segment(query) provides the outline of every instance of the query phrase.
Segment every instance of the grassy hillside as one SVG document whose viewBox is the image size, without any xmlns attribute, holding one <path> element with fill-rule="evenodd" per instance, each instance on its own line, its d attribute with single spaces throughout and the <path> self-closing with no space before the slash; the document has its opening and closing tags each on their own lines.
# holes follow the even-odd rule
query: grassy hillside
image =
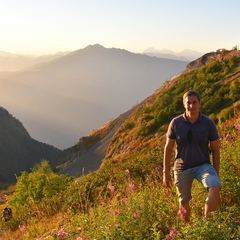
<svg viewBox="0 0 240 240">
<path fill-rule="evenodd" d="M 19 179 L 14 193 L 7 203 L 14 210 L 14 217 L 8 222 L 1 222 L 1 234 L 3 239 L 130 239 L 240 239 L 240 206 L 239 202 L 240 192 L 240 169 L 239 165 L 240 147 L 240 58 L 237 53 L 232 56 L 223 58 L 219 60 L 214 59 L 197 69 L 186 72 L 174 80 L 167 82 L 134 111 L 121 126 L 112 138 L 107 155 L 98 171 L 89 174 L 78 178 L 62 175 L 58 175 L 51 170 L 47 162 L 43 162 L 35 167 L 31 173 L 24 173 Z M 181 223 L 181 216 L 177 216 L 178 205 L 175 187 L 168 189 L 162 187 L 162 162 L 166 128 L 171 118 L 183 112 L 182 101 L 182 96 L 185 91 L 193 88 L 202 94 L 202 112 L 211 116 L 217 123 L 221 139 L 221 166 L 220 175 L 223 187 L 221 193 L 221 201 L 218 209 L 210 221 L 206 221 L 202 215 L 202 208 L 204 204 L 206 193 L 202 187 L 194 181 L 193 192 L 193 200 L 191 201 L 192 219 L 190 223 Z"/>
</svg>

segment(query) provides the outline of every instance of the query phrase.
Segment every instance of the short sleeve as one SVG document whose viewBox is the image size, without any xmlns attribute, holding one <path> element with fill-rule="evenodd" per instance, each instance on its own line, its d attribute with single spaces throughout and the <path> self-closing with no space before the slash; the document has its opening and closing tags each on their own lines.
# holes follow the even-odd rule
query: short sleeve
<svg viewBox="0 0 240 240">
<path fill-rule="evenodd" d="M 176 133 L 174 129 L 175 129 L 175 125 L 174 118 L 170 123 L 168 127 L 168 130 L 166 136 L 171 139 L 176 139 Z"/>
</svg>

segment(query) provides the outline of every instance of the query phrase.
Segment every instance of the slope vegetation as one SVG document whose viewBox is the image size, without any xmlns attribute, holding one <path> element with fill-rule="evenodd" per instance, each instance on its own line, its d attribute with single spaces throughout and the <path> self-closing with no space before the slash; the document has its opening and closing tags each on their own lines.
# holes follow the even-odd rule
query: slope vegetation
<svg viewBox="0 0 240 240">
<path fill-rule="evenodd" d="M 173 80 L 167 82 L 152 95 L 135 108 L 115 132 L 108 147 L 101 167 L 96 171 L 77 178 L 66 175 L 53 173 L 45 161 L 34 168 L 30 174 L 24 173 L 19 179 L 14 192 L 8 203 L 14 209 L 15 217 L 4 225 L 5 230 L 1 234 L 4 239 L 16 238 L 33 239 L 39 238 L 49 239 L 172 239 L 239 239 L 240 235 L 239 221 L 240 209 L 239 201 L 240 191 L 239 165 L 240 145 L 239 137 L 240 125 L 240 75 L 240 61 L 239 52 L 235 51 L 233 55 L 220 60 L 214 59 L 197 69 L 189 70 Z M 205 201 L 206 193 L 202 187 L 194 183 L 193 188 L 194 201 L 191 202 L 191 212 L 192 221 L 188 224 L 181 222 L 181 213 L 177 217 L 178 205 L 175 188 L 166 189 L 162 187 L 162 160 L 166 128 L 169 121 L 172 117 L 183 112 L 182 101 L 182 94 L 189 89 L 195 89 L 202 94 L 202 112 L 208 114 L 216 121 L 221 138 L 221 156 L 222 160 L 220 174 L 223 187 L 221 191 L 221 203 L 212 220 L 206 221 L 202 216 L 202 207 Z M 82 149 L 86 151 L 105 138 L 107 134 L 100 135 L 96 130 L 96 140 L 93 133 L 89 138 L 79 142 L 79 149 L 71 149 L 80 154 Z M 101 140 L 97 140 L 97 136 L 102 136 Z"/>
</svg>

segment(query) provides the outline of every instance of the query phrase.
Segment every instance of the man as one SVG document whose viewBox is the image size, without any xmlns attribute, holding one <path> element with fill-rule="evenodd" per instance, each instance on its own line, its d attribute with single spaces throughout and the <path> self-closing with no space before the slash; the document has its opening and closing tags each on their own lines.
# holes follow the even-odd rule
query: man
<svg viewBox="0 0 240 240">
<path fill-rule="evenodd" d="M 189 202 L 192 198 L 191 193 L 192 183 L 195 177 L 208 191 L 208 195 L 205 202 L 204 214 L 207 219 L 211 217 L 211 212 L 215 211 L 218 205 L 220 198 L 220 190 L 221 186 L 219 178 L 220 157 L 219 146 L 219 136 L 215 124 L 213 120 L 202 114 L 199 110 L 201 106 L 201 102 L 199 93 L 193 90 L 189 90 L 183 96 L 183 104 L 185 109 L 185 113 L 176 117 L 170 122 L 167 133 L 166 144 L 164 150 L 163 173 L 163 185 L 167 187 L 171 187 L 172 181 L 170 171 L 170 164 L 173 150 L 176 141 L 176 153 L 174 165 L 174 182 L 178 193 L 180 206 L 179 211 L 181 218 L 185 221 L 190 221 L 190 209 Z M 212 156 L 213 167 L 210 163 L 210 151 Z"/>
</svg>

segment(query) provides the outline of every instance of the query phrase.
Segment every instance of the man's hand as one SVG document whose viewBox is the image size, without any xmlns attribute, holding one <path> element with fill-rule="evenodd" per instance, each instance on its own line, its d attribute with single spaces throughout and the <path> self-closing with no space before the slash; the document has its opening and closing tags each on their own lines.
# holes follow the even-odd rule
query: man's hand
<svg viewBox="0 0 240 240">
<path fill-rule="evenodd" d="M 164 172 L 163 175 L 163 186 L 167 187 L 171 187 L 172 185 L 172 180 L 170 172 Z"/>
</svg>

